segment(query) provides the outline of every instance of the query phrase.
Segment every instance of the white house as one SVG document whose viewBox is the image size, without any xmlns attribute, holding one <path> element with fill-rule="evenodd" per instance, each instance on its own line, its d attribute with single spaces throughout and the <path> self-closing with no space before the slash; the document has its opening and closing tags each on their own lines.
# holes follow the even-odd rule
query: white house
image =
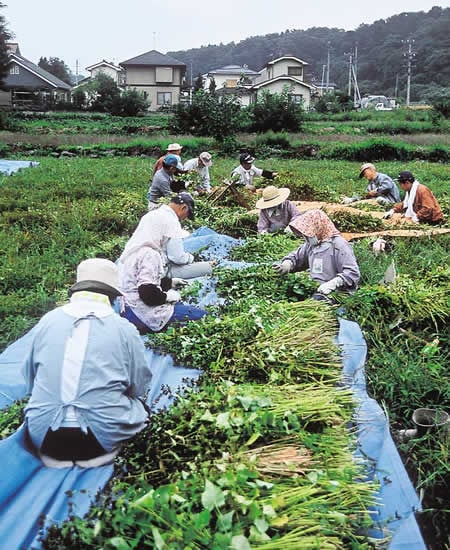
<svg viewBox="0 0 450 550">
<path fill-rule="evenodd" d="M 103 60 L 90 66 L 86 67 L 86 69 L 90 74 L 89 78 L 95 78 L 98 74 L 102 73 L 109 77 L 113 79 L 118 86 L 122 86 L 124 81 L 124 72 L 122 68 L 114 64 L 103 59 Z"/>
<path fill-rule="evenodd" d="M 284 56 L 268 62 L 262 70 L 257 72 L 250 69 L 246 66 L 230 65 L 207 73 L 204 84 L 205 88 L 208 89 L 211 76 L 213 76 L 216 83 L 216 92 L 224 94 L 232 94 L 238 97 L 241 105 L 246 106 L 256 101 L 258 94 L 264 91 L 280 94 L 287 88 L 292 101 L 302 103 L 305 110 L 311 106 L 311 98 L 318 92 L 314 84 L 304 83 L 305 67 L 308 63 L 298 58 L 291 56 Z"/>
<path fill-rule="evenodd" d="M 251 69 L 249 69 L 247 65 L 239 66 L 241 65 L 228 65 L 221 68 L 212 70 L 202 76 L 204 81 L 204 88 L 209 89 L 212 79 L 214 79 L 216 87 L 216 90 L 223 88 L 235 88 L 239 85 L 252 83 L 257 77 L 259 73 Z"/>
</svg>

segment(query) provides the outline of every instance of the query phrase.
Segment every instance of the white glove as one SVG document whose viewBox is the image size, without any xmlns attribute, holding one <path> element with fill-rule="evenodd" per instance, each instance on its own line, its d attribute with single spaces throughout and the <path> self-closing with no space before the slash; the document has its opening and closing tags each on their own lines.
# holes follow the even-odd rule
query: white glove
<svg viewBox="0 0 450 550">
<path fill-rule="evenodd" d="M 293 232 L 289 225 L 284 229 L 284 233 L 289 234 L 293 234 Z"/>
<path fill-rule="evenodd" d="M 329 281 L 323 283 L 318 287 L 317 291 L 322 294 L 327 295 L 338 288 L 342 286 L 344 283 L 343 279 L 341 277 L 337 276 Z"/>
<path fill-rule="evenodd" d="M 285 260 L 280 264 L 275 264 L 273 265 L 273 269 L 279 273 L 279 274 L 284 275 L 292 271 L 293 267 L 293 263 L 289 260 Z"/>
<path fill-rule="evenodd" d="M 357 201 L 359 199 L 356 197 L 343 197 L 341 201 L 342 204 L 347 205 Z"/>
<path fill-rule="evenodd" d="M 379 256 L 381 253 L 385 251 L 386 241 L 380 237 L 376 239 L 377 240 L 373 243 L 372 248 L 373 252 L 375 256 Z"/>
<path fill-rule="evenodd" d="M 390 210 L 383 215 L 383 219 L 388 219 L 392 218 L 393 214 L 394 214 L 394 210 L 392 209 Z"/>
<path fill-rule="evenodd" d="M 179 292 L 175 290 L 171 289 L 169 289 L 166 294 L 166 302 L 169 303 L 173 303 L 181 301 L 181 296 Z"/>
<path fill-rule="evenodd" d="M 182 288 L 187 285 L 188 285 L 188 281 L 187 281 L 184 279 L 175 277 L 173 278 L 172 279 L 172 283 L 171 288 L 177 290 L 181 289 Z"/>
</svg>

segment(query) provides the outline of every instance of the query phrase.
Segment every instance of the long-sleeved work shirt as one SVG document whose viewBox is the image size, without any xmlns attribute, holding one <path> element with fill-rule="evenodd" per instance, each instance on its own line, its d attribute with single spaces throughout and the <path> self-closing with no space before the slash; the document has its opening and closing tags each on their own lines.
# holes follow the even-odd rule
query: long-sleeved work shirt
<svg viewBox="0 0 450 550">
<path fill-rule="evenodd" d="M 170 196 L 173 192 L 171 188 L 171 184 L 173 183 L 173 176 L 164 168 L 157 170 L 157 171 L 153 177 L 152 182 L 147 194 L 147 198 L 150 202 L 157 203 L 161 197 Z"/>
<path fill-rule="evenodd" d="M 285 229 L 296 217 L 300 215 L 300 212 L 292 201 L 286 200 L 283 203 L 273 208 L 260 209 L 259 218 L 257 224 L 258 233 L 273 232 L 281 229 Z"/>
<path fill-rule="evenodd" d="M 375 191 L 377 197 L 382 197 L 388 200 L 389 202 L 396 203 L 400 201 L 400 195 L 399 190 L 395 183 L 388 175 L 381 173 L 377 172 L 375 178 L 369 181 L 366 189 L 367 193 L 371 191 Z"/>
<path fill-rule="evenodd" d="M 79 426 L 85 433 L 89 427 L 106 452 L 110 452 L 144 428 L 147 418 L 147 413 L 139 397 L 143 396 L 151 380 L 151 372 L 145 356 L 145 348 L 136 329 L 132 324 L 115 313 L 104 295 L 84 291 L 74 293 L 69 304 L 55 309 L 45 315 L 35 327 L 30 351 L 25 359 L 23 368 L 27 389 L 31 396 L 25 411 L 26 422 L 30 436 L 36 448 L 40 449 L 48 429 L 56 430 L 62 427 Z"/>
<path fill-rule="evenodd" d="M 443 212 L 438 202 L 429 188 L 422 184 L 419 184 L 414 198 L 413 207 L 414 212 L 421 223 L 430 223 L 432 224 L 437 223 L 443 220 Z M 394 212 L 401 213 L 407 208 L 403 201 L 393 206 Z"/>
<path fill-rule="evenodd" d="M 342 237 L 338 235 L 333 237 L 329 240 L 323 241 L 317 246 L 311 246 L 306 242 L 296 250 L 284 257 L 282 261 L 289 260 L 293 263 L 293 272 L 309 269 L 309 272 L 312 279 L 320 283 L 326 282 L 338 276 L 344 281 L 344 286 L 340 290 L 351 291 L 356 290 L 360 276 L 360 271 L 351 245 Z"/>
</svg>

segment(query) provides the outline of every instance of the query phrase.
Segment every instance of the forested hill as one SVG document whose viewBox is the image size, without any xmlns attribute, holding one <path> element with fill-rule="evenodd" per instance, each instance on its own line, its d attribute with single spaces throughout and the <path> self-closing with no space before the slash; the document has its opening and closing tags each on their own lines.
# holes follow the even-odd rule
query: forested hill
<svg viewBox="0 0 450 550">
<path fill-rule="evenodd" d="M 236 43 L 203 46 L 195 49 L 167 53 L 187 64 L 188 78 L 191 65 L 193 77 L 230 64 L 245 65 L 254 70 L 261 70 L 268 61 L 284 55 L 293 55 L 309 63 L 306 80 L 318 83 L 322 80 L 323 67 L 327 62 L 328 42 L 330 49 L 330 82 L 335 82 L 342 91 L 347 90 L 349 66 L 348 55 L 357 44 L 358 64 L 358 83 L 362 94 L 377 94 L 394 95 L 397 87 L 398 97 L 405 97 L 407 70 L 407 46 L 404 41 L 413 39 L 412 50 L 414 54 L 411 83 L 411 100 L 424 100 L 444 91 L 442 87 L 450 87 L 450 8 L 433 7 L 429 12 L 407 12 L 368 24 L 361 24 L 354 32 L 335 28 L 316 27 L 305 30 L 287 30 L 283 32 L 251 37 Z"/>
</svg>

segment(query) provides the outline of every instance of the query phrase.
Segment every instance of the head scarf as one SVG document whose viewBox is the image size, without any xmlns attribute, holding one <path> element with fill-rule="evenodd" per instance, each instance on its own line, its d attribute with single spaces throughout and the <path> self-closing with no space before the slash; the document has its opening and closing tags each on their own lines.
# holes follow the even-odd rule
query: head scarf
<svg viewBox="0 0 450 550">
<path fill-rule="evenodd" d="M 296 235 L 300 234 L 309 237 L 316 237 L 321 242 L 330 239 L 335 236 L 340 235 L 340 233 L 327 215 L 321 210 L 316 209 L 308 211 L 294 219 L 289 225 L 294 231 Z"/>
<path fill-rule="evenodd" d="M 134 233 L 126 244 L 123 252 L 120 258 L 122 262 L 131 254 L 143 247 L 149 247 L 157 251 L 162 254 L 168 240 L 172 238 L 182 238 L 183 234 L 181 226 L 175 213 L 171 216 L 163 213 L 170 207 L 166 205 L 162 205 L 156 209 L 149 212 L 142 217 Z"/>
</svg>

